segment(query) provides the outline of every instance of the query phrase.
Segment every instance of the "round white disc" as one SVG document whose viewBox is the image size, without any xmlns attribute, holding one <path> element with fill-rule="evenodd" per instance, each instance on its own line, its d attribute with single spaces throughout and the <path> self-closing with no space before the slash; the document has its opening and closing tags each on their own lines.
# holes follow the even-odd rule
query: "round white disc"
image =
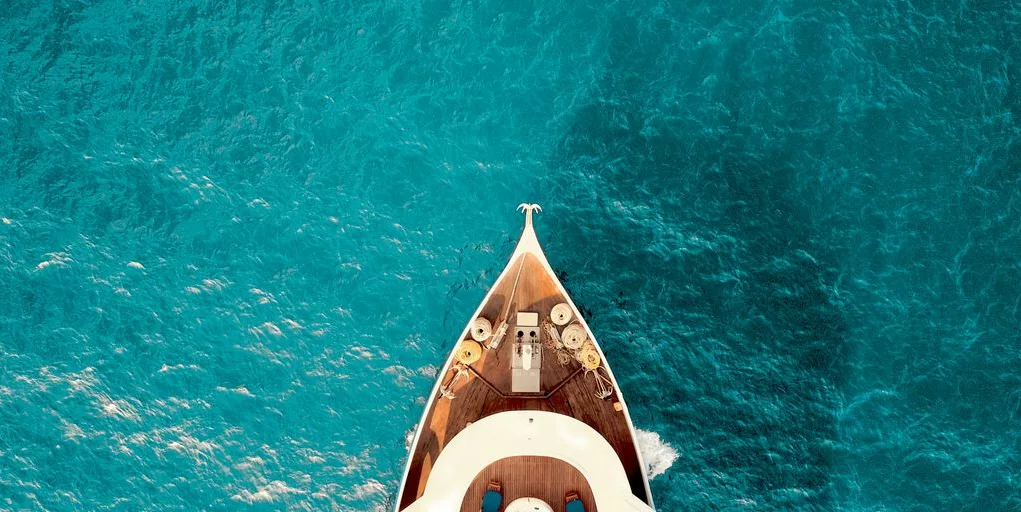
<svg viewBox="0 0 1021 512">
<path fill-rule="evenodd" d="M 564 328 L 561 337 L 563 344 L 568 348 L 574 350 L 581 348 L 587 338 L 587 334 L 580 324 L 575 323 Z"/>
<path fill-rule="evenodd" d="M 543 500 L 536 498 L 519 498 L 508 504 L 504 510 L 506 512 L 553 512 L 552 507 Z"/>
<path fill-rule="evenodd" d="M 551 314 L 551 318 L 554 324 L 562 326 L 568 324 L 574 316 L 570 307 L 567 303 L 559 303 L 552 308 Z"/>
<path fill-rule="evenodd" d="M 482 342 L 490 338 L 492 334 L 492 325 L 490 321 L 483 317 L 477 317 L 474 321 L 471 330 L 471 335 L 474 340 Z"/>
</svg>

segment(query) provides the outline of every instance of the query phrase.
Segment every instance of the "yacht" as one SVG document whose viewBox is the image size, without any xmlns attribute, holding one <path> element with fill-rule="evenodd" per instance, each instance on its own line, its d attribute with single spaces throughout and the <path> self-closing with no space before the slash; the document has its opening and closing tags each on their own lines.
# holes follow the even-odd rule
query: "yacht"
<svg viewBox="0 0 1021 512">
<path fill-rule="evenodd" d="M 654 510 L 647 474 L 626 403 L 592 331 L 552 269 L 538 241 L 533 225 L 533 214 L 542 210 L 537 204 L 521 204 L 525 226 L 508 263 L 466 325 L 440 372 L 410 443 L 409 453 L 394 512 L 625 512 Z"/>
</svg>

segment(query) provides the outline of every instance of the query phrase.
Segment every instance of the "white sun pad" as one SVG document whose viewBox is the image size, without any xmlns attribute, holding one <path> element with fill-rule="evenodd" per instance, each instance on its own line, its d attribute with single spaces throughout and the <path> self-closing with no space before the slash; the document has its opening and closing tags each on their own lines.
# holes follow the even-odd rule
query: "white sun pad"
<svg viewBox="0 0 1021 512">
<path fill-rule="evenodd" d="M 467 427 L 455 436 L 439 455 L 429 475 L 424 494 L 403 512 L 447 512 L 460 509 L 463 499 L 477 475 L 489 465 L 504 458 L 520 456 L 542 456 L 560 459 L 577 468 L 587 480 L 592 491 L 597 509 L 619 512 L 650 512 L 654 510 L 632 494 L 625 470 L 613 447 L 592 427 L 576 419 L 555 413 L 540 411 L 507 411 L 483 418 Z"/>
</svg>

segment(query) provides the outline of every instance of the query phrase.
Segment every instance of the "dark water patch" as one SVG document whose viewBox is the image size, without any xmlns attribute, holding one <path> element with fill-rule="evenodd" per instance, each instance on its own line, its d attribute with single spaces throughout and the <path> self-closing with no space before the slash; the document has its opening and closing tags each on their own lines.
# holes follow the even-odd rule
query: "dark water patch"
<svg viewBox="0 0 1021 512">
<path fill-rule="evenodd" d="M 813 183 L 800 180 L 798 136 L 767 137 L 757 123 L 761 114 L 739 100 L 747 96 L 751 42 L 729 48 L 715 81 L 725 90 L 720 99 L 730 103 L 717 118 L 723 126 L 716 130 L 698 129 L 677 107 L 642 94 L 665 79 L 654 65 L 678 39 L 668 23 L 643 26 L 623 18 L 609 48 L 603 85 L 594 90 L 589 102 L 574 113 L 574 124 L 561 141 L 551 162 L 565 177 L 597 174 L 602 178 L 588 189 L 563 191 L 573 204 L 588 203 L 600 222 L 599 240 L 594 240 L 579 226 L 558 227 L 579 241 L 562 241 L 563 246 L 602 241 L 603 250 L 567 259 L 573 277 L 582 274 L 590 290 L 577 292 L 609 326 L 595 327 L 630 398 L 640 427 L 643 416 L 668 425 L 666 439 L 694 456 L 684 468 L 653 485 L 712 488 L 703 504 L 724 507 L 745 500 L 769 507 L 834 506 L 840 453 L 836 416 L 851 367 L 851 354 L 841 302 L 832 290 L 839 255 L 829 250 L 809 210 L 819 199 Z M 692 504 L 665 494 L 659 506 L 679 510 Z M 630 354 L 651 351 L 662 359 L 651 367 Z M 705 479 L 715 470 L 731 478 Z M 615 269 L 604 275 L 585 269 Z"/>
</svg>

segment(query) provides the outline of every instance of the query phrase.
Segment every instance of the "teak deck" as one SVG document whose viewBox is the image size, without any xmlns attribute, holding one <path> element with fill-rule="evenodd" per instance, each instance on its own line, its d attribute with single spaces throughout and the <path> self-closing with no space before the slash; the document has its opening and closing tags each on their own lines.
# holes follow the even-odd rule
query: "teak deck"
<svg viewBox="0 0 1021 512">
<path fill-rule="evenodd" d="M 416 443 L 412 448 L 399 504 L 397 510 L 404 510 L 423 494 L 433 464 L 447 443 L 470 423 L 500 412 L 515 410 L 541 410 L 567 415 L 588 424 L 602 435 L 618 454 L 627 474 L 632 493 L 644 502 L 649 503 L 643 470 L 626 413 L 615 409 L 614 404 L 621 400 L 615 382 L 612 396 L 604 400 L 596 396 L 596 383 L 573 358 L 562 366 L 554 350 L 542 347 L 541 394 L 525 395 L 511 393 L 511 362 L 515 338 L 515 314 L 520 311 L 537 312 L 541 320 L 549 318 L 554 305 L 567 301 L 560 291 L 562 287 L 532 253 L 515 255 L 481 309 L 480 315 L 490 320 L 495 328 L 506 318 L 510 325 L 506 336 L 496 350 L 486 349 L 479 360 L 470 366 L 471 374 L 452 389 L 457 398 L 432 397 Z M 565 462 L 545 457 L 512 457 L 490 465 L 476 478 L 461 510 L 478 511 L 481 493 L 490 478 L 503 482 L 506 504 L 514 496 L 530 495 L 545 500 L 557 510 L 563 509 L 564 492 L 575 491 L 581 494 L 589 511 L 595 510 L 590 490 L 579 472 Z M 450 368 L 438 378 L 445 384 L 450 381 L 454 373 Z M 529 475 L 542 475 L 543 484 L 526 483 Z M 576 321 L 585 322 L 575 310 Z M 539 326 L 541 340 L 547 338 Z"/>
<path fill-rule="evenodd" d="M 526 497 L 537 497 L 552 505 L 555 510 L 559 510 L 566 494 L 572 491 L 577 492 L 587 512 L 596 512 L 593 494 L 585 478 L 578 470 L 569 464 L 554 458 L 529 456 L 504 459 L 492 464 L 476 477 L 462 504 L 461 512 L 479 512 L 480 503 L 490 481 L 495 479 L 502 481 L 504 504 L 510 503 L 516 499 Z"/>
</svg>

